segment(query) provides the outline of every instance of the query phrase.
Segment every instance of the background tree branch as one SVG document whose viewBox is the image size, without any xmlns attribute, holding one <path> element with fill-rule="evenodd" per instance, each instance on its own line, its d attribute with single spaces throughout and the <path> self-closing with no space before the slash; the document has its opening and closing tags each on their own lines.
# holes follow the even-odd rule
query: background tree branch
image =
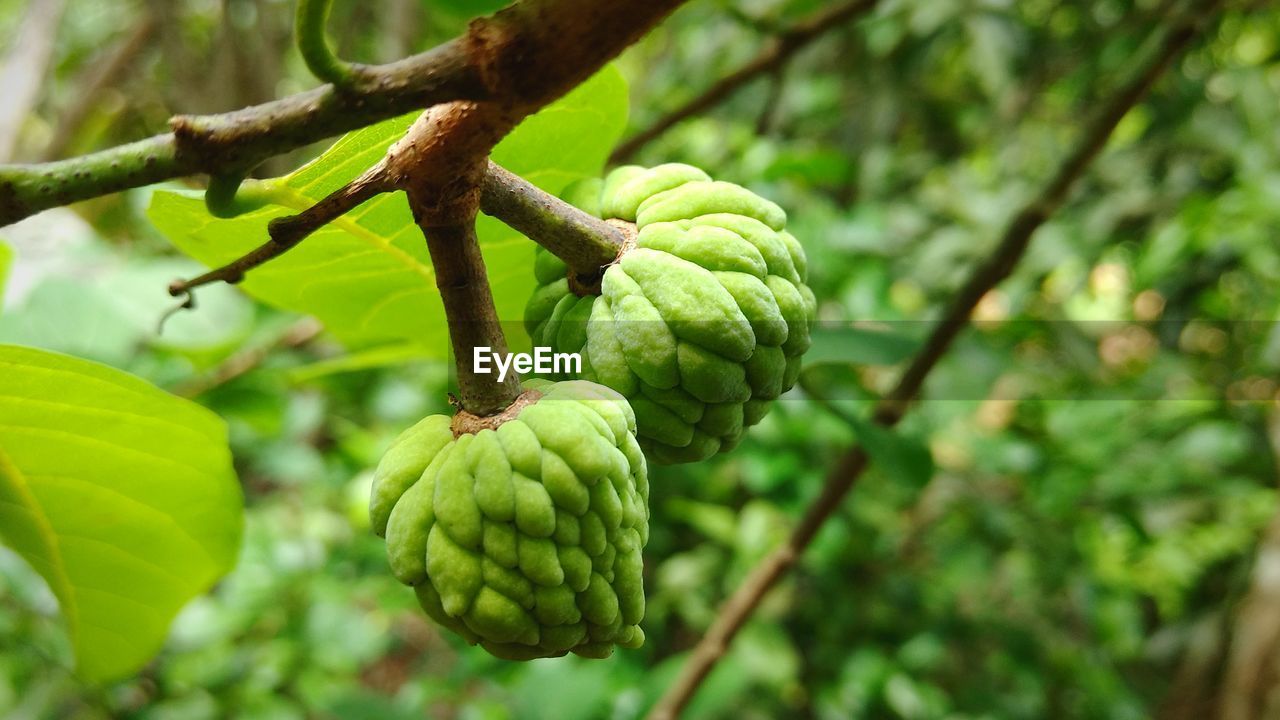
<svg viewBox="0 0 1280 720">
<path fill-rule="evenodd" d="M 4 94 L 4 102 L 0 104 L 0 162 L 8 162 L 13 158 L 22 124 L 38 101 L 53 52 L 57 31 L 66 0 L 30 0 L 25 16 L 13 39 L 13 43 L 0 68 L 0 86 Z"/>
<path fill-rule="evenodd" d="M 52 136 L 40 157 L 41 161 L 55 160 L 63 156 L 90 114 L 101 101 L 105 92 L 119 82 L 134 65 L 142 54 L 150 47 L 158 29 L 158 22 L 154 16 L 148 13 L 110 50 L 100 62 L 95 62 L 74 94 L 73 100 L 58 119 Z"/>
<path fill-rule="evenodd" d="M 1146 94 L 1157 79 L 1198 34 L 1220 3 L 1202 3 L 1158 34 L 1154 49 L 1133 64 L 1134 70 L 1086 125 L 1078 142 L 1042 189 L 1013 216 L 993 253 L 975 269 L 948 306 L 941 319 L 892 390 L 874 407 L 873 420 L 884 427 L 894 427 L 919 393 L 926 378 L 965 327 L 979 300 L 1010 274 L 1025 253 L 1032 235 L 1063 204 L 1068 192 L 1105 145 L 1120 119 Z M 830 472 L 818 497 L 813 500 L 786 542 L 758 563 L 724 605 L 673 683 L 651 711 L 648 720 L 672 720 L 676 718 L 729 647 L 732 640 L 754 612 L 768 591 L 791 569 L 864 472 L 869 458 L 861 446 L 854 446 L 841 456 Z"/>
<path fill-rule="evenodd" d="M 830 31 L 874 9 L 877 0 L 845 0 L 822 10 L 779 31 L 770 44 L 751 60 L 700 94 L 618 145 L 610 157 L 611 163 L 624 163 L 644 146 L 684 120 L 705 112 L 728 98 L 745 85 L 762 76 L 776 74 L 797 53 Z"/>
</svg>

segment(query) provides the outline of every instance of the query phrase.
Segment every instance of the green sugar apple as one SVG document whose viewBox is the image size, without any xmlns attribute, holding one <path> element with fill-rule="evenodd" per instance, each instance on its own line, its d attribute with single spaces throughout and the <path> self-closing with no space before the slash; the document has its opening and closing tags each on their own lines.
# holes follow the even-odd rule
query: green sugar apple
<svg viewBox="0 0 1280 720">
<path fill-rule="evenodd" d="M 386 538 L 389 563 L 396 578 L 415 589 L 420 604 L 432 619 L 499 657 L 518 660 L 576 654 L 589 657 L 608 657 L 614 646 L 639 647 L 645 638 L 638 625 L 644 612 L 641 550 L 648 538 L 648 485 L 645 459 L 634 435 L 635 418 L 625 399 L 608 388 L 584 381 L 548 382 L 535 380 L 525 383 L 526 393 L 497 421 L 477 430 L 472 426 L 455 437 L 458 419 L 443 415 L 430 416 L 403 433 L 385 455 L 375 473 L 369 514 L 375 531 Z"/>
<path fill-rule="evenodd" d="M 803 248 L 785 229 L 786 215 L 780 207 L 735 184 L 713 181 L 703 171 L 687 165 L 670 164 L 647 168 L 624 165 L 603 179 L 577 183 L 564 194 L 569 202 L 635 235 L 598 279 L 571 276 L 564 262 L 539 247 L 534 268 L 538 286 L 527 305 L 524 322 L 535 344 L 582 355 L 581 377 L 611 387 L 627 398 L 636 414 L 640 444 L 655 463 L 697 462 L 737 445 L 746 428 L 760 421 L 776 398 L 794 385 L 800 370 L 800 358 L 810 345 L 810 327 L 816 311 L 815 297 L 805 283 L 807 271 Z"/>
</svg>

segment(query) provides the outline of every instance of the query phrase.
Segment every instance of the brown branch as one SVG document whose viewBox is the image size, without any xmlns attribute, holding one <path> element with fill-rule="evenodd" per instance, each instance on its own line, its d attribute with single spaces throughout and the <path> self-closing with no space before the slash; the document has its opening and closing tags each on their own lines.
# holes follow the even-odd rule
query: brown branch
<svg viewBox="0 0 1280 720">
<path fill-rule="evenodd" d="M 1151 55 L 1136 63 L 1137 68 L 1088 124 L 1078 143 L 1042 190 L 1013 217 L 996 249 L 972 274 L 953 300 L 924 345 L 892 390 L 878 403 L 873 416 L 876 422 L 890 428 L 898 422 L 921 390 L 924 380 L 945 354 L 955 337 L 967 326 L 970 315 L 983 295 L 1009 275 L 1023 256 L 1034 232 L 1061 206 L 1070 188 L 1102 149 L 1121 118 L 1141 99 L 1174 59 L 1189 45 L 1218 3 L 1211 1 L 1203 5 L 1200 17 L 1188 17 L 1164 34 Z M 681 673 L 649 714 L 649 720 L 673 720 L 683 709 L 766 594 L 797 561 L 824 523 L 831 517 L 867 467 L 868 457 L 859 445 L 846 452 L 829 473 L 819 496 L 812 502 L 785 544 L 762 560 L 726 602 L 705 635 L 694 648 Z"/>
<path fill-rule="evenodd" d="M 491 162 L 487 166 L 481 189 L 480 209 L 547 248 L 576 270 L 580 276 L 593 274 L 615 260 L 625 240 L 623 233 L 613 226 L 551 195 Z M 172 282 L 168 292 L 175 297 L 189 294 L 193 289 L 216 282 L 239 283 L 246 273 L 286 253 L 320 228 L 376 195 L 398 189 L 389 176 L 385 163 L 379 164 L 301 213 L 273 220 L 268 225 L 269 241 L 233 261 L 194 278 Z M 185 304 L 176 310 L 189 307 Z"/>
<path fill-rule="evenodd" d="M 644 3 L 599 3 L 594 0 L 525 0 L 496 15 L 486 27 L 472 26 L 473 41 L 490 49 L 482 75 L 503 101 L 458 101 L 434 106 L 422 114 L 383 159 L 387 180 L 406 191 L 413 217 L 425 235 L 445 309 L 454 351 L 463 410 L 477 417 L 499 414 L 521 395 L 519 378 L 512 373 L 501 381 L 475 373 L 471 363 L 473 349 L 488 346 L 490 353 L 508 353 L 490 289 L 474 226 L 492 148 L 526 117 L 580 84 L 680 4 L 682 0 L 655 0 Z"/>
<path fill-rule="evenodd" d="M 283 99 L 219 115 L 174 117 L 171 122 L 173 132 L 78 158 L 30 166 L 0 166 L 0 225 L 11 223 L 40 210 L 172 178 L 204 173 L 216 176 L 247 171 L 270 156 L 410 111 L 454 100 L 481 101 L 517 119 L 550 102 L 583 81 L 666 16 L 684 0 L 658 0 L 642 3 L 601 3 L 594 0 L 521 0 L 492 16 L 473 20 L 465 35 L 418 55 L 385 66 L 353 65 L 354 83 L 340 90 L 328 85 Z"/>
<path fill-rule="evenodd" d="M 240 283 L 248 271 L 258 267 L 286 253 L 315 231 L 371 198 L 394 189 L 387 181 L 383 165 L 379 164 L 356 180 L 343 186 L 309 208 L 295 215 L 272 220 L 268 225 L 269 241 L 229 263 L 189 280 L 177 280 L 170 284 L 168 290 L 171 296 L 189 295 L 196 288 L 216 282 Z"/>
<path fill-rule="evenodd" d="M 509 351 L 496 309 L 475 230 L 481 186 L 488 164 L 487 153 L 518 120 L 478 103 L 457 102 L 434 107 L 423 114 L 386 155 L 387 171 L 407 193 L 410 209 L 425 238 L 447 318 L 453 351 L 462 410 L 481 417 L 500 414 L 521 395 L 520 378 L 512 372 L 499 381 L 496 375 L 478 375 L 472 365 L 475 349 L 486 347 L 491 354 L 506 355 Z"/>
<path fill-rule="evenodd" d="M 421 225 L 430 253 L 438 287 L 445 307 L 453 351 L 462 408 L 477 416 L 495 415 L 507 408 L 521 393 L 520 377 L 514 372 L 509 372 L 501 382 L 495 376 L 477 376 L 472 366 L 475 348 L 488 348 L 493 354 L 506 355 L 509 351 L 496 310 L 476 236 L 473 217 L 472 222 L 443 226 Z"/>
<path fill-rule="evenodd" d="M 469 56 L 466 39 L 458 39 L 397 63 L 365 68 L 360 92 L 341 92 L 328 85 L 275 101 L 219 115 L 177 116 L 171 122 L 172 132 L 84 156 L 35 165 L 0 166 L 0 226 L 19 220 L 41 210 L 182 176 L 243 171 L 272 156 L 432 104 L 460 98 L 486 96 L 488 92 Z"/>
<path fill-rule="evenodd" d="M 772 43 L 751 60 L 694 98 L 621 143 L 609 158 L 611 163 L 623 163 L 630 159 L 638 150 L 682 121 L 711 109 L 732 95 L 742 87 L 761 76 L 776 72 L 797 53 L 828 32 L 874 8 L 877 0 L 846 0 L 814 13 L 779 32 Z"/>
<path fill-rule="evenodd" d="M 623 233 L 611 225 L 543 191 L 514 174 L 491 162 L 485 175 L 481 198 L 481 210 L 534 240 L 564 261 L 577 275 L 590 274 L 615 261 L 625 240 Z"/>
</svg>

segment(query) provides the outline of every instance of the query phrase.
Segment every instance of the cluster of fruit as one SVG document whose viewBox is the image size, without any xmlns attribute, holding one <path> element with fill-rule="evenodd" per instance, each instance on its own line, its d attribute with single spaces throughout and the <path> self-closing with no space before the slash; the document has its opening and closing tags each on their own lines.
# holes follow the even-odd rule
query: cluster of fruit
<svg viewBox="0 0 1280 720">
<path fill-rule="evenodd" d="M 737 185 L 714 181 L 698 168 L 673 163 L 652 168 L 619 167 L 604 179 L 577 183 L 565 198 L 585 211 L 626 228 L 629 241 L 596 282 L 584 286 L 555 255 L 539 248 L 535 268 L 538 287 L 526 308 L 526 325 L 535 345 L 581 354 L 579 378 L 525 382 L 526 393 L 495 422 L 471 426 L 444 415 L 428 417 L 404 433 L 387 453 L 375 475 L 371 512 L 375 530 L 386 537 L 391 567 L 399 580 L 414 587 L 423 608 L 433 619 L 501 658 L 522 659 L 562 655 L 607 656 L 615 645 L 639 647 L 644 606 L 641 551 L 648 537 L 647 459 L 662 464 L 700 461 L 732 448 L 797 379 L 815 309 L 802 247 L 784 228 L 786 215 L 778 206 Z"/>
</svg>

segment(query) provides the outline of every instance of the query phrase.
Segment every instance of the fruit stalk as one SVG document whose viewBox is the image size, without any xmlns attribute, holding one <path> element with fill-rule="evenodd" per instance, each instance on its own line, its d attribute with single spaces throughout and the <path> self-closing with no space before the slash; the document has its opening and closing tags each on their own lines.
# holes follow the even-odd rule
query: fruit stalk
<svg viewBox="0 0 1280 720">
<path fill-rule="evenodd" d="M 537 242 L 565 262 L 576 275 L 596 274 L 600 269 L 616 260 L 625 240 L 621 231 L 605 222 L 542 190 L 491 161 L 484 179 L 481 198 L 482 210 Z"/>
<path fill-rule="evenodd" d="M 493 353 L 508 354 L 508 346 L 499 321 L 476 235 L 473 222 L 439 226 L 419 223 L 425 237 L 446 313 L 455 362 L 460 399 L 463 409 L 477 416 L 493 415 L 508 407 L 521 393 L 520 379 L 515 372 L 510 373 L 500 382 L 493 376 L 475 374 L 470 364 L 476 347 L 489 347 Z"/>
</svg>

